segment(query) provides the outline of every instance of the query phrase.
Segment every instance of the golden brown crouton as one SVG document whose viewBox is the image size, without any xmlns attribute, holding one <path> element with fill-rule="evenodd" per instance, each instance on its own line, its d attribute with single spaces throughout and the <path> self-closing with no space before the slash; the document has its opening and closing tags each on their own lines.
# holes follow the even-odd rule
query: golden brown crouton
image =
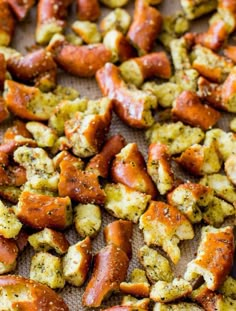
<svg viewBox="0 0 236 311">
<path fill-rule="evenodd" d="M 145 245 L 139 249 L 138 255 L 139 259 L 145 270 L 147 276 L 151 283 L 155 283 L 160 280 L 162 281 L 171 282 L 174 278 L 172 270 L 168 260 L 164 257 L 157 251 Z"/>
<path fill-rule="evenodd" d="M 179 299 L 188 295 L 192 292 L 192 287 L 189 282 L 188 282 L 183 279 L 179 278 L 175 278 L 172 282 L 159 281 L 154 284 L 151 289 L 150 296 L 150 298 L 156 302 L 166 303 L 174 301 Z"/>
<path fill-rule="evenodd" d="M 88 106 L 86 112 L 77 112 L 72 119 L 66 121 L 65 126 L 65 134 L 73 148 L 73 153 L 78 156 L 83 157 L 89 157 L 94 155 L 98 153 L 105 140 L 105 136 L 108 132 L 111 121 L 112 115 L 112 104 L 111 100 L 105 97 L 97 100 L 92 100 L 88 102 Z"/>
<path fill-rule="evenodd" d="M 66 71 L 76 76 L 83 77 L 93 77 L 98 69 L 102 68 L 105 64 L 111 60 L 111 53 L 102 43 L 81 46 L 75 45 L 70 43 L 65 40 L 64 36 L 56 35 L 50 42 L 49 47 L 48 45 L 47 50 L 51 52 L 57 64 Z"/>
<path fill-rule="evenodd" d="M 82 298 L 82 302 L 83 306 L 90 307 L 99 307 L 104 299 L 110 294 L 115 291 L 119 290 L 120 283 L 125 280 L 129 261 L 127 255 L 118 247 L 113 244 L 108 244 L 105 248 L 101 249 L 99 253 L 95 255 L 94 262 L 94 266 L 91 279 L 89 280 Z"/>
<path fill-rule="evenodd" d="M 30 279 L 41 283 L 47 285 L 53 289 L 59 288 L 63 288 L 65 284 L 65 280 L 63 275 L 61 258 L 57 257 L 46 252 L 38 252 L 32 257 L 30 269 Z"/>
<path fill-rule="evenodd" d="M 16 56 L 10 57 L 7 61 L 7 68 L 13 77 L 18 80 L 24 82 L 28 84 L 31 83 L 38 87 L 43 91 L 48 91 L 55 88 L 56 84 L 56 72 L 57 67 L 50 53 L 42 49 L 40 49 L 29 53 L 24 56 Z"/>
<path fill-rule="evenodd" d="M 15 27 L 15 20 L 13 15 L 9 3 L 8 5 L 8 1 L 1 1 L 0 4 L 0 17 L 1 15 L 0 22 L 0 45 L 3 46 L 8 46 L 10 43 L 12 39 Z"/>
<path fill-rule="evenodd" d="M 140 55 L 146 54 L 150 52 L 152 48 L 157 37 L 161 30 L 162 21 L 162 17 L 160 13 L 157 9 L 150 6 L 147 0 L 135 0 L 135 9 L 132 23 L 127 34 L 128 39 L 130 40 L 133 45 L 137 48 Z"/>
<path fill-rule="evenodd" d="M 4 274 L 14 270 L 16 267 L 16 262 L 18 254 L 18 248 L 15 241 L 12 239 L 7 239 L 2 236 L 0 236 L 0 274 Z"/>
<path fill-rule="evenodd" d="M 192 223 L 196 223 L 201 221 L 202 217 L 202 210 L 210 204 L 213 199 L 213 190 L 210 188 L 196 183 L 192 183 L 188 182 L 190 183 L 185 183 L 180 185 L 167 195 L 167 199 L 169 204 L 176 207 L 183 213 L 187 216 Z"/>
<path fill-rule="evenodd" d="M 143 231 L 144 236 L 144 240 L 147 245 L 157 245 L 162 247 L 167 253 L 171 259 L 175 264 L 179 261 L 180 257 L 180 250 L 178 244 L 180 240 L 191 239 L 194 237 L 194 232 L 191 224 L 187 218 L 176 208 L 163 202 L 152 201 L 147 211 L 141 216 L 139 226 Z"/>
<path fill-rule="evenodd" d="M 217 146 L 217 143 L 213 141 L 210 145 L 206 146 L 197 144 L 194 144 L 188 148 L 184 151 L 182 153 L 179 158 L 175 158 L 176 162 L 189 172 L 195 176 L 201 176 L 207 174 L 211 174 L 219 172 L 221 168 L 222 162 Z"/>
<path fill-rule="evenodd" d="M 122 63 L 120 67 L 121 74 L 123 78 L 127 83 L 131 83 L 139 87 L 143 84 L 144 80 L 155 77 L 159 77 L 165 79 L 169 79 L 171 75 L 171 65 L 169 60 L 165 52 L 153 52 L 138 58 L 134 58 Z"/>
<path fill-rule="evenodd" d="M 21 276 L 12 275 L 0 276 L 0 285 L 1 289 L 0 296 L 2 307 L 7 310 L 9 308 L 13 310 L 17 307 L 18 308 L 23 308 L 26 310 L 39 310 L 39 307 L 43 311 L 69 311 L 68 307 L 62 298 L 47 286 L 29 279 L 27 279 Z"/>
<path fill-rule="evenodd" d="M 172 115 L 173 119 L 177 120 L 195 127 L 199 127 L 204 130 L 207 130 L 213 127 L 217 122 L 221 116 L 219 112 L 205 104 L 201 103 L 201 102 L 196 93 L 189 91 L 184 91 L 174 100 L 172 111 Z"/>
<path fill-rule="evenodd" d="M 130 260 L 132 256 L 132 237 L 133 225 L 131 221 L 123 220 L 117 220 L 107 225 L 104 229 L 104 237 L 106 244 L 113 244 L 122 249 L 127 255 Z"/>
<path fill-rule="evenodd" d="M 102 216 L 101 211 L 98 205 L 90 204 L 79 204 L 73 209 L 75 210 L 75 214 L 74 218 L 75 228 L 79 235 L 83 237 L 84 238 L 88 236 L 92 238 L 96 236 L 100 229 L 102 222 Z"/>
<path fill-rule="evenodd" d="M 66 25 L 65 21 L 67 14 L 68 7 L 72 2 L 72 0 L 56 1 L 58 0 L 40 0 L 37 7 L 37 21 L 35 38 L 37 43 L 42 44 L 47 44 L 53 36 L 54 34 L 61 33 Z"/>
<path fill-rule="evenodd" d="M 142 192 L 152 196 L 152 198 L 156 198 L 157 192 L 155 185 L 150 177 L 147 172 L 146 165 L 145 161 L 141 153 L 138 149 L 137 143 L 129 143 L 123 148 L 121 150 L 115 157 L 112 164 L 111 173 L 112 180 L 117 183 L 121 183 L 133 189 L 134 190 Z"/>
<path fill-rule="evenodd" d="M 122 135 L 117 134 L 108 139 L 105 143 L 102 149 L 99 153 L 89 160 L 88 165 L 87 163 L 86 169 L 87 171 L 91 171 L 95 173 L 99 176 L 107 179 L 109 171 L 111 162 L 115 156 L 117 154 L 118 154 L 125 145 L 125 141 Z"/>
<path fill-rule="evenodd" d="M 170 156 L 167 146 L 163 144 L 159 143 L 152 143 L 149 147 L 148 151 L 148 155 L 147 170 L 149 174 L 152 178 L 156 185 L 159 192 L 163 195 L 173 188 L 174 184 L 174 174 L 171 167 Z"/>
<path fill-rule="evenodd" d="M 15 208 L 15 212 L 18 218 L 25 224 L 33 228 L 38 229 L 42 229 L 47 227 L 55 229 L 62 230 L 71 225 L 72 221 L 72 214 L 71 201 L 69 197 L 52 197 L 52 196 L 34 193 L 33 192 L 23 191 L 20 196 L 18 205 Z"/>
<path fill-rule="evenodd" d="M 97 0 L 77 0 L 77 15 L 79 20 L 92 21 L 96 21 L 100 15 L 100 10 L 99 1 Z"/>
<path fill-rule="evenodd" d="M 116 184 L 111 184 L 107 183 L 104 189 L 106 194 L 106 198 L 104 208 L 111 214 L 115 217 L 122 219 L 129 220 L 135 223 L 137 223 L 140 217 L 146 209 L 147 205 L 151 198 L 151 196 L 141 192 L 136 191 L 120 183 Z"/>
<path fill-rule="evenodd" d="M 59 182 L 58 186 L 59 196 L 68 196 L 74 200 L 81 203 L 88 204 L 86 203 L 97 204 L 104 204 L 105 200 L 105 192 L 101 187 L 99 183 L 97 174 L 87 171 L 83 171 L 80 169 L 76 168 L 70 160 L 63 160 L 60 164 L 60 169 L 61 169 Z"/>
<path fill-rule="evenodd" d="M 58 254 L 62 254 L 66 253 L 69 247 L 69 243 L 66 238 L 64 234 L 48 228 L 46 228 L 41 231 L 33 234 L 28 237 L 28 240 L 30 244 L 34 249 L 36 251 L 44 251 L 46 252 L 52 249 L 56 251 Z"/>
<path fill-rule="evenodd" d="M 140 269 L 137 269 L 137 268 L 133 270 L 130 277 L 130 282 L 121 282 L 120 287 L 121 292 L 128 295 L 132 295 L 138 297 L 149 297 L 150 291 L 150 284 L 149 284 L 145 274 L 145 271 Z"/>
<path fill-rule="evenodd" d="M 228 227 L 217 229 L 209 226 L 202 229 L 202 238 L 198 249 L 197 256 L 195 259 L 188 263 L 184 278 L 189 281 L 196 279 L 197 275 L 202 275 L 209 289 L 214 290 L 218 289 L 220 285 L 224 282 L 231 269 L 233 264 L 234 244 L 233 228 L 228 226 Z"/>
<path fill-rule="evenodd" d="M 71 284 L 75 286 L 81 286 L 85 282 L 89 269 L 92 257 L 91 252 L 92 247 L 90 238 L 88 237 L 83 240 L 75 244 L 70 246 L 67 253 L 63 258 L 62 262 L 63 266 L 63 274 L 66 281 Z"/>
<path fill-rule="evenodd" d="M 132 127 L 139 128 L 148 128 L 153 124 L 154 120 L 152 116 L 151 109 L 155 109 L 157 106 L 157 101 L 154 96 L 147 92 L 141 91 L 135 88 L 136 87 L 129 88 L 127 84 L 121 79 L 120 74 L 119 68 L 114 65 L 108 62 L 103 68 L 97 71 L 96 76 L 97 81 L 100 88 L 104 96 L 108 96 L 112 101 L 114 106 L 113 107 L 117 115 L 127 124 Z"/>
</svg>

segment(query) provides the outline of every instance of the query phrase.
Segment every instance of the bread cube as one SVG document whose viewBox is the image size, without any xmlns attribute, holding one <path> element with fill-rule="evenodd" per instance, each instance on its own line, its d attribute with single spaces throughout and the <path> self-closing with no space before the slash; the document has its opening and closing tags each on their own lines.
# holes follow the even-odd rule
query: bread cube
<svg viewBox="0 0 236 311">
<path fill-rule="evenodd" d="M 54 130 L 39 122 L 33 121 L 29 122 L 27 122 L 26 126 L 27 130 L 31 133 L 34 139 L 36 140 L 38 147 L 52 147 L 55 143 L 57 139 L 58 138 L 56 133 Z"/>
<path fill-rule="evenodd" d="M 202 15 L 209 13 L 217 8 L 217 1 L 215 0 L 209 0 L 211 1 L 205 0 L 197 0 L 197 2 L 194 0 L 181 0 L 181 5 L 188 19 L 192 20 L 202 16 Z"/>
<path fill-rule="evenodd" d="M 112 30 L 117 30 L 124 34 L 125 35 L 128 30 L 129 27 L 131 22 L 131 18 L 129 14 L 126 10 L 120 8 L 116 8 L 116 9 L 110 12 L 109 14 L 104 17 L 100 23 L 100 29 L 103 35 L 108 32 Z"/>
<path fill-rule="evenodd" d="M 1 235 L 5 238 L 9 239 L 10 238 L 15 238 L 19 233 L 22 227 L 22 224 L 14 213 L 11 209 L 7 207 L 0 201 L 0 235 Z"/>
<path fill-rule="evenodd" d="M 145 274 L 145 271 L 140 269 L 137 269 L 137 268 L 133 270 L 130 277 L 130 282 L 122 282 L 120 285 L 120 291 L 126 294 L 135 296 L 140 297 L 149 297 L 150 291 L 150 284 L 149 284 Z"/>
<path fill-rule="evenodd" d="M 72 30 L 82 38 L 85 43 L 89 44 L 98 43 L 100 42 L 102 38 L 100 33 L 96 24 L 89 21 L 75 21 L 72 25 Z"/>
</svg>

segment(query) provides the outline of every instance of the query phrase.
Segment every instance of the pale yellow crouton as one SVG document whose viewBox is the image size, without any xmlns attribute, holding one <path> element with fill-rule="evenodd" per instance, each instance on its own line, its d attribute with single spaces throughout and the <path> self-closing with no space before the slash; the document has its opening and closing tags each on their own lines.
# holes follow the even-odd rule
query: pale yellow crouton
<svg viewBox="0 0 236 311">
<path fill-rule="evenodd" d="M 74 218 L 75 228 L 76 230 L 80 235 L 81 236 L 85 238 L 87 236 L 91 237 L 95 237 L 99 231 L 102 223 L 102 216 L 101 211 L 98 205 L 90 204 L 79 204 L 74 208 L 75 214 Z"/>
<path fill-rule="evenodd" d="M 20 52 L 10 47 L 2 46 L 0 46 L 0 53 L 4 55 L 5 62 L 6 60 L 7 62 L 10 58 L 19 57 L 21 56 Z"/>
<path fill-rule="evenodd" d="M 197 304 L 185 302 L 179 302 L 181 303 L 174 304 L 170 304 L 156 303 L 154 306 L 153 311 L 201 311 L 205 310 L 203 309 L 199 306 Z"/>
<path fill-rule="evenodd" d="M 104 189 L 106 194 L 105 209 L 115 217 L 122 219 L 130 220 L 135 223 L 137 223 L 140 217 L 146 209 L 147 205 L 151 198 L 151 196 L 134 190 L 122 184 L 118 183 L 119 184 L 107 184 Z"/>
<path fill-rule="evenodd" d="M 176 71 L 175 75 L 173 76 L 172 81 L 176 83 L 183 90 L 187 90 L 195 92 L 197 91 L 197 87 L 198 87 L 197 83 L 199 76 L 199 74 L 197 70 L 193 69 L 183 69 L 185 70 L 180 70 Z"/>
<path fill-rule="evenodd" d="M 57 136 L 56 131 L 39 122 L 33 121 L 29 122 L 27 122 L 26 126 L 27 130 L 31 133 L 34 139 L 36 140 L 38 147 L 52 147 L 55 143 L 58 137 Z"/>
<path fill-rule="evenodd" d="M 75 21 L 72 25 L 72 30 L 82 38 L 85 43 L 89 44 L 93 44 L 98 43 L 100 42 L 102 38 L 100 33 L 96 24 L 88 21 Z"/>
<path fill-rule="evenodd" d="M 225 218 L 231 216 L 235 216 L 236 214 L 236 208 L 235 206 L 224 201 L 216 197 L 214 197 L 212 201 L 206 206 L 202 213 L 204 221 L 208 224 L 213 226 L 218 227 L 224 222 Z"/>
<path fill-rule="evenodd" d="M 231 154 L 227 159 L 224 166 L 225 171 L 228 178 L 234 185 L 235 187 L 236 185 L 236 154 Z"/>
<path fill-rule="evenodd" d="M 143 266 L 146 272 L 146 274 L 149 280 L 153 283 L 154 283 L 160 280 L 162 281 L 171 282 L 173 279 L 173 273 L 172 271 L 168 260 L 155 250 L 145 245 L 139 249 L 138 255 L 141 263 Z"/>
<path fill-rule="evenodd" d="M 233 118 L 231 121 L 229 126 L 230 126 L 231 131 L 236 132 L 236 118 Z"/>
<path fill-rule="evenodd" d="M 188 50 L 187 43 L 184 37 L 181 38 L 172 40 L 170 44 L 170 48 L 173 64 L 176 71 L 182 70 L 191 69 L 191 64 L 190 59 L 188 54 Z"/>
<path fill-rule="evenodd" d="M 15 270 L 17 263 L 16 259 L 13 263 L 9 264 L 3 263 L 5 262 L 0 262 L 0 275 L 8 273 Z"/>
<path fill-rule="evenodd" d="M 19 187 L 11 186 L 7 186 L 3 185 L 5 186 L 0 186 L 0 194 L 1 198 L 2 198 L 14 204 L 18 202 L 20 195 L 22 191 Z"/>
<path fill-rule="evenodd" d="M 128 0 L 101 0 L 101 4 L 102 3 L 110 8 L 118 8 L 124 6 L 128 3 Z"/>
<path fill-rule="evenodd" d="M 91 242 L 89 237 L 86 238 L 86 239 L 75 244 L 69 247 L 67 254 L 63 257 L 63 273 L 66 281 L 71 284 L 75 286 L 82 286 L 85 281 L 89 269 L 92 256 L 91 255 Z"/>
<path fill-rule="evenodd" d="M 180 2 L 183 9 L 185 13 L 187 18 L 191 20 L 195 19 L 216 9 L 217 7 L 217 0 L 181 0 Z"/>
<path fill-rule="evenodd" d="M 27 187 L 39 190 L 57 191 L 57 189 L 59 178 L 59 173 L 55 171 L 52 159 L 50 159 L 47 153 L 44 149 L 40 148 L 33 148 L 25 146 L 20 146 L 22 147 L 17 148 L 14 154 L 14 160 L 21 165 L 26 169 L 27 181 L 25 185 Z"/>
<path fill-rule="evenodd" d="M 40 252 L 35 254 L 32 258 L 30 269 L 30 279 L 37 281 L 50 287 L 53 289 L 59 288 L 63 288 L 65 284 L 65 282 L 62 271 L 62 263 L 60 258 L 45 252 Z"/>
<path fill-rule="evenodd" d="M 76 99 L 80 96 L 80 94 L 77 90 L 72 87 L 65 86 L 59 85 L 53 90 L 52 94 L 53 93 L 57 98 L 59 103 L 60 102 L 63 100 L 67 100 L 72 101 Z"/>
<path fill-rule="evenodd" d="M 62 136 L 60 137 L 56 140 L 54 144 L 50 149 L 51 154 L 55 155 L 56 154 L 63 150 L 67 150 L 71 148 L 71 146 L 69 142 L 69 141 L 66 136 Z"/>
<path fill-rule="evenodd" d="M 62 101 L 56 106 L 49 119 L 49 126 L 55 130 L 59 134 L 57 135 L 62 135 L 64 132 L 64 123 L 68 120 L 74 117 L 75 113 L 78 111 L 84 112 L 86 110 L 88 101 L 86 98 L 81 98 L 83 99 L 77 98 L 79 99 L 69 100 L 64 100 Z"/>
<path fill-rule="evenodd" d="M 178 97 L 183 90 L 180 85 L 177 84 L 172 82 L 168 82 L 160 84 L 158 84 L 155 82 L 147 82 L 143 85 L 142 89 L 151 93 L 155 96 L 157 97 L 158 104 L 162 107 L 164 108 L 168 108 L 173 106 L 173 104 L 174 100 Z"/>
<path fill-rule="evenodd" d="M 213 189 L 215 193 L 215 195 L 225 200 L 230 203 L 232 203 L 236 201 L 236 189 L 227 177 L 227 176 L 220 174 L 213 174 L 211 175 L 207 175 L 203 177 L 200 181 L 200 184 L 207 186 Z"/>
<path fill-rule="evenodd" d="M 75 45 L 79 46 L 83 45 L 83 41 L 82 38 L 77 35 L 73 33 L 69 33 L 65 35 L 66 41 L 67 41 L 72 44 Z"/>
<path fill-rule="evenodd" d="M 197 254 L 196 258 L 189 262 L 185 273 L 184 278 L 188 281 L 192 281 L 196 279 L 199 275 L 203 276 L 207 286 L 207 288 L 213 291 L 218 289 L 225 280 L 231 269 L 233 264 L 234 248 L 234 242 L 233 227 L 226 227 L 217 229 L 211 226 L 207 226 L 202 228 L 202 232 L 200 244 L 198 248 Z"/>
<path fill-rule="evenodd" d="M 120 32 L 119 31 L 114 29 L 109 31 L 105 34 L 103 39 L 103 43 L 107 49 L 111 51 L 112 56 L 111 57 L 111 62 L 114 63 L 121 61 L 120 52 L 120 51 L 122 47 L 122 42 L 124 42 L 124 35 Z"/>
<path fill-rule="evenodd" d="M 204 138 L 204 132 L 199 128 L 195 128 L 185 125 L 181 122 L 174 123 L 163 123 L 165 124 L 155 123 L 146 133 L 146 138 L 148 139 L 149 143 L 160 142 L 167 145 L 169 149 L 170 154 L 177 154 L 182 152 L 193 144 L 201 142 Z"/>
<path fill-rule="evenodd" d="M 59 254 L 63 254 L 67 252 L 69 245 L 69 243 L 65 237 L 63 233 L 55 231 L 51 229 L 47 228 L 46 228 L 41 231 L 33 234 L 28 237 L 28 241 L 35 251 L 42 251 L 46 252 L 52 249 L 56 251 Z"/>
<path fill-rule="evenodd" d="M 150 298 L 156 302 L 168 303 L 187 296 L 188 294 L 192 292 L 192 287 L 189 282 L 188 282 L 183 279 L 179 278 L 175 278 L 172 282 L 159 281 L 152 286 L 150 294 Z"/>
<path fill-rule="evenodd" d="M 118 8 L 109 13 L 108 15 L 103 18 L 100 24 L 100 28 L 103 35 L 111 30 L 117 30 L 124 34 L 127 32 L 131 22 L 131 18 L 129 14 L 126 10 Z"/>
<path fill-rule="evenodd" d="M 167 253 L 171 259 L 175 264 L 179 261 L 180 257 L 180 250 L 178 244 L 181 240 L 192 239 L 194 236 L 194 232 L 191 224 L 189 221 L 177 208 L 160 201 L 152 201 L 148 209 L 140 218 L 139 227 L 143 230 L 144 240 L 147 245 L 154 245 L 161 246 Z"/>
<path fill-rule="evenodd" d="M 22 227 L 22 225 L 21 223 L 13 212 L 2 203 L 2 201 L 0 201 L 0 235 L 1 235 L 5 238 L 15 238 L 19 233 Z"/>
<path fill-rule="evenodd" d="M 219 292 L 224 295 L 224 296 L 229 297 L 233 299 L 236 299 L 236 279 L 230 276 L 228 276 L 224 283 L 223 283 L 219 289 Z"/>
<path fill-rule="evenodd" d="M 220 129 L 213 129 L 211 130 L 206 132 L 205 140 L 204 141 L 204 145 L 208 146 L 212 144 L 213 141 L 215 141 L 216 145 L 221 157 L 222 157 L 223 161 L 226 161 L 228 157 L 232 154 L 236 154 L 236 136 L 231 132 L 226 132 Z"/>
<path fill-rule="evenodd" d="M 121 306 L 131 307 L 135 309 L 133 310 L 148 311 L 149 311 L 149 307 L 150 299 L 148 298 L 138 299 L 130 295 L 127 295 L 122 298 Z"/>
</svg>

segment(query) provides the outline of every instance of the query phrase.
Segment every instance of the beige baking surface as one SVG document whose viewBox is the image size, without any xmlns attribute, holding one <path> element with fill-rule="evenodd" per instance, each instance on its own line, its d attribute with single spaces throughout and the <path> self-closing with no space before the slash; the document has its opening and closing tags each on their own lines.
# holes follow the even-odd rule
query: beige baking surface
<svg viewBox="0 0 236 311">
<path fill-rule="evenodd" d="M 32 46 L 34 43 L 35 15 L 35 10 L 33 10 L 25 22 L 18 26 L 16 32 L 13 43 L 12 45 L 23 53 L 26 53 L 26 48 Z M 60 84 L 72 86 L 78 90 L 82 96 L 86 96 L 90 98 L 99 98 L 101 94 L 94 80 L 92 79 L 88 80 L 76 78 L 65 74 L 64 72 L 60 72 L 58 79 Z M 110 134 L 121 133 L 126 138 L 127 142 L 136 142 L 144 155 L 146 155 L 147 145 L 142 131 L 134 130 L 131 129 L 122 124 L 114 114 Z M 186 268 L 186 264 L 194 257 L 199 238 L 199 228 L 196 228 L 196 235 L 193 241 L 185 242 L 181 243 L 182 258 L 177 266 L 173 267 L 176 276 L 182 275 Z M 67 285 L 66 285 L 64 289 L 58 292 L 63 296 L 71 311 L 85 310 L 81 305 L 81 298 L 85 288 L 77 288 Z M 139 266 L 139 264 L 136 257 L 139 247 L 143 245 L 143 237 L 136 224 L 133 235 L 133 257 L 129 267 L 129 273 L 135 267 Z M 33 250 L 28 248 L 20 257 L 16 273 L 19 273 L 20 275 L 29 276 L 30 259 L 33 254 Z M 163 0 L 163 4 L 159 6 L 159 9 L 166 14 L 169 14 L 179 8 L 179 1 L 175 0 Z M 104 246 L 102 231 L 93 242 L 93 254 Z M 119 304 L 121 299 L 120 295 L 114 295 L 106 301 L 102 307 Z M 72 229 L 66 234 L 71 244 L 75 243 L 81 239 L 75 231 Z M 225 116 L 218 125 L 228 131 L 228 123 L 230 116 Z M 103 212 L 103 226 L 115 219 Z M 195 22 L 193 26 L 197 30 L 206 28 L 206 23 L 200 22 Z M 132 13 L 133 3 L 134 1 L 131 1 L 127 8 Z M 71 21 L 75 19 L 73 11 L 71 9 Z M 2 127 L 2 130 L 7 127 L 9 123 L 5 122 Z M 103 7 L 103 16 L 109 11 Z M 181 172 L 178 173 L 182 176 Z"/>
</svg>

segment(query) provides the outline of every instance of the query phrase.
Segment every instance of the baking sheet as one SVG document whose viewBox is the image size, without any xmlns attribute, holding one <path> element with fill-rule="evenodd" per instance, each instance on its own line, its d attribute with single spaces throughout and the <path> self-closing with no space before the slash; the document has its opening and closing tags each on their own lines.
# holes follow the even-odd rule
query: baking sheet
<svg viewBox="0 0 236 311">
<path fill-rule="evenodd" d="M 28 48 L 35 44 L 34 39 L 34 31 L 36 23 L 36 13 L 34 7 L 30 14 L 25 21 L 18 25 L 16 31 L 12 46 L 24 54 L 26 53 Z M 70 76 L 59 70 L 58 77 L 58 82 L 63 85 L 74 87 L 80 92 L 81 96 L 86 96 L 92 99 L 102 97 L 94 79 L 82 79 Z M 126 127 L 114 114 L 109 135 L 118 133 L 123 135 L 127 142 L 136 142 L 141 152 L 146 156 L 147 152 L 147 144 L 144 138 L 144 132 L 140 130 L 134 130 Z M 180 261 L 176 266 L 172 266 L 176 276 L 182 276 L 185 270 L 187 263 L 194 258 L 200 236 L 199 227 L 196 227 L 196 234 L 194 240 L 181 242 L 180 245 L 182 256 Z M 64 289 L 57 291 L 65 300 L 71 311 L 85 310 L 81 304 L 81 298 L 85 287 L 77 288 L 67 284 Z M 130 263 L 128 276 L 134 267 L 141 267 L 136 256 L 139 248 L 144 244 L 142 234 L 135 224 L 134 228 L 132 248 L 133 246 L 133 257 Z M 29 276 L 30 260 L 34 252 L 29 246 L 19 258 L 18 265 L 16 273 L 27 277 Z M 173 0 L 163 0 L 163 4 L 158 7 L 165 14 L 169 14 L 180 8 L 179 1 Z M 93 241 L 93 253 L 99 251 L 104 245 L 102 229 L 99 234 Z M 105 302 L 101 308 L 105 308 L 107 306 L 119 304 L 121 300 L 121 296 L 117 294 L 112 296 Z M 71 244 L 78 242 L 81 239 L 73 228 L 66 233 L 67 238 Z M 225 115 L 219 123 L 220 128 L 228 130 L 228 124 L 231 116 Z M 199 30 L 206 29 L 207 25 L 201 21 L 193 22 L 193 30 Z M 115 219 L 103 211 L 103 227 Z M 75 14 L 75 9 L 72 8 L 70 14 L 69 24 L 76 19 Z M 133 5 L 134 1 L 130 1 L 129 5 L 126 7 L 130 13 L 133 11 Z M 102 7 L 102 15 L 105 15 L 110 11 L 106 8 Z M 2 126 L 1 133 L 9 124 L 8 120 Z M 179 171 L 180 177 L 183 177 L 181 171 Z M 208 20 L 205 17 L 204 21 Z"/>
</svg>

